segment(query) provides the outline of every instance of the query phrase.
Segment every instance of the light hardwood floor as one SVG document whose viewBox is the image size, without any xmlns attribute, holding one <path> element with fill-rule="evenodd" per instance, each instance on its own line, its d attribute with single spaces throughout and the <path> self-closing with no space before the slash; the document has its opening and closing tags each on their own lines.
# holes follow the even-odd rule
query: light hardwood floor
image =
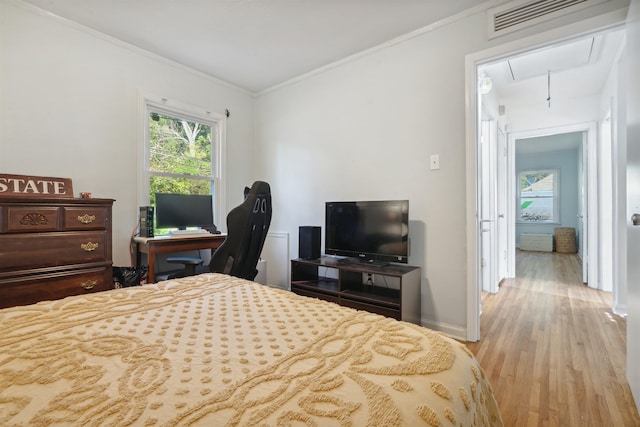
<svg viewBox="0 0 640 427">
<path fill-rule="evenodd" d="M 625 377 L 626 363 L 626 320 L 611 312 L 611 294 L 591 289 L 581 283 L 581 264 L 576 255 L 552 253 L 518 251 L 516 267 L 517 278 L 504 280 L 497 295 L 487 295 L 483 298 L 481 322 L 481 342 L 467 344 L 485 370 L 491 383 L 506 426 L 640 426 L 640 419 Z"/>
</svg>

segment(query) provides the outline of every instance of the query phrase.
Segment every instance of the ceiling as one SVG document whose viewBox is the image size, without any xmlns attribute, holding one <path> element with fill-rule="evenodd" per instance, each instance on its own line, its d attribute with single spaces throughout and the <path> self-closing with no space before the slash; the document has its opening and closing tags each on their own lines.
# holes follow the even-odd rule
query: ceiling
<svg viewBox="0 0 640 427">
<path fill-rule="evenodd" d="M 208 0 L 21 0 L 24 2 L 61 17 L 253 92 L 258 92 L 303 74 L 405 35 L 485 2 L 484 0 Z"/>
<path fill-rule="evenodd" d="M 599 94 L 606 82 L 612 67 L 624 44 L 624 30 L 615 30 L 582 38 L 517 55 L 479 67 L 478 72 L 489 76 L 500 103 L 508 111 L 514 108 L 529 108 L 538 109 L 542 106 L 555 114 L 560 114 L 568 101 Z M 582 133 L 569 133 L 546 137 L 522 139 L 517 140 L 516 151 L 520 154 L 568 150 L 581 148 Z"/>
<path fill-rule="evenodd" d="M 620 52 L 624 38 L 624 30 L 620 29 L 558 44 L 517 55 L 478 68 L 480 72 L 490 76 L 500 101 L 507 108 L 542 105 L 548 106 L 547 98 L 550 98 L 551 106 L 562 105 L 563 101 L 593 95 L 600 93 L 608 77 L 612 66 Z"/>
</svg>

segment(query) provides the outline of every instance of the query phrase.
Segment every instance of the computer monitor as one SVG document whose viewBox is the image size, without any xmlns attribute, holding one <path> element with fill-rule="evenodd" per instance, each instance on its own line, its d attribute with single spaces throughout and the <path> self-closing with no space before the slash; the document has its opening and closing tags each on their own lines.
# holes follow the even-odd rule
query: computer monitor
<svg viewBox="0 0 640 427">
<path fill-rule="evenodd" d="M 212 195 L 173 194 L 156 193 L 155 209 L 156 213 L 156 228 L 172 228 L 185 229 L 188 227 L 207 227 L 214 224 L 213 217 L 213 202 Z"/>
</svg>

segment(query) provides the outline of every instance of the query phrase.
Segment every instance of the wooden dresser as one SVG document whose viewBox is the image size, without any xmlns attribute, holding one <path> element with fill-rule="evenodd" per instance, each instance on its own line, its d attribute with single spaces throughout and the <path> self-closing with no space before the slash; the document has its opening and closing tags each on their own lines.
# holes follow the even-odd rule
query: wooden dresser
<svg viewBox="0 0 640 427">
<path fill-rule="evenodd" d="M 0 197 L 0 308 L 30 304 L 44 300 L 53 300 L 72 295 L 112 289 L 112 199 L 42 198 Z"/>
</svg>

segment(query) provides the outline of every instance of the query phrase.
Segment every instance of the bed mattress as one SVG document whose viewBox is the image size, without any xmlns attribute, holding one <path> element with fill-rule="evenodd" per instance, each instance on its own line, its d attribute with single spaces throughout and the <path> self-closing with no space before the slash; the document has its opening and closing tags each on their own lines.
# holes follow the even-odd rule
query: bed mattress
<svg viewBox="0 0 640 427">
<path fill-rule="evenodd" d="M 156 426 L 227 425 L 258 426 L 438 426 L 503 425 L 489 382 L 471 352 L 461 343 L 426 328 L 219 274 L 203 275 L 0 310 L 0 425 Z"/>
</svg>

